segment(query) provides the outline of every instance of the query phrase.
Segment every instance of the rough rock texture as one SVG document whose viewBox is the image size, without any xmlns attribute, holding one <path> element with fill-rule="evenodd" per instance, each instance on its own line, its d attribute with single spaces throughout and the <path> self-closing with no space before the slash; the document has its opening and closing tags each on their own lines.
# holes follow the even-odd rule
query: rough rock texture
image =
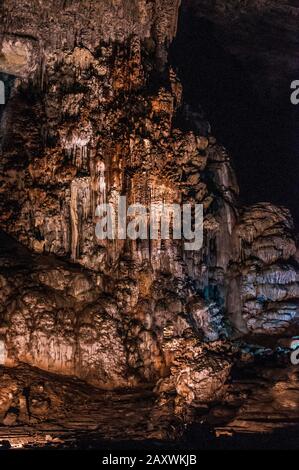
<svg viewBox="0 0 299 470">
<path fill-rule="evenodd" d="M 1 117 L 0 200 L 0 228 L 24 246 L 17 245 L 3 234 L 1 261 L 1 335 L 5 350 L 5 365 L 16 366 L 20 361 L 49 371 L 76 376 L 103 388 L 132 387 L 162 379 L 157 390 L 162 393 L 164 387 L 177 394 L 176 413 L 187 406 L 221 398 L 232 362 L 225 348 L 218 348 L 217 341 L 230 335 L 229 312 L 236 327 L 245 324 L 245 331 L 274 333 L 282 331 L 296 320 L 297 265 L 290 260 L 295 251 L 289 215 L 286 211 L 262 205 L 244 211 L 240 219 L 237 207 L 238 187 L 228 154 L 211 134 L 209 125 L 203 117 L 188 115 L 188 119 L 197 119 L 198 132 L 185 132 L 174 125 L 176 115 L 186 116 L 180 80 L 167 62 L 167 48 L 176 31 L 179 1 L 141 1 L 58 1 L 34 2 L 5 0 L 1 8 L 0 71 L 11 75 L 9 99 Z M 95 237 L 96 205 L 108 201 L 116 208 L 119 195 L 126 195 L 129 203 L 202 203 L 204 208 L 204 243 L 201 251 L 185 252 L 182 240 L 111 240 L 100 242 Z M 202 349 L 202 342 L 211 342 L 211 349 Z"/>
<path fill-rule="evenodd" d="M 36 369 L 24 364 L 14 368 L 0 367 L 0 448 L 40 447 L 55 448 L 85 447 L 107 448 L 107 441 L 124 441 L 124 428 L 126 432 L 125 439 L 144 440 L 149 439 L 162 441 L 177 438 L 186 426 L 181 421 L 182 416 L 188 420 L 192 417 L 180 399 L 173 400 L 165 391 L 160 392 L 159 406 L 154 403 L 155 397 L 151 390 L 101 391 L 77 379 L 63 377 Z M 241 434 L 245 434 L 244 446 L 248 448 L 250 434 L 259 433 L 255 444 L 255 448 L 261 446 L 263 438 L 272 443 L 268 433 L 288 427 L 293 431 L 277 437 L 280 443 L 287 440 L 289 447 L 297 448 L 298 410 L 298 369 L 294 367 L 274 367 L 269 364 L 267 368 L 255 364 L 253 354 L 253 364 L 239 364 L 239 368 L 235 370 L 233 382 L 226 384 L 221 395 L 217 394 L 217 402 L 210 401 L 210 397 L 201 394 L 201 400 L 196 403 L 196 415 L 192 433 L 193 445 L 204 439 L 207 446 L 215 441 L 221 445 L 220 437 L 225 435 L 226 446 L 235 448 Z M 205 429 L 213 428 L 214 432 L 203 433 L 202 423 Z M 274 434 L 273 447 L 277 449 L 278 444 Z M 203 384 L 196 389 L 207 389 Z M 233 441 L 236 433 L 237 442 Z"/>
<path fill-rule="evenodd" d="M 14 364 L 17 360 L 33 364 L 43 369 L 73 375 L 78 375 L 104 388 L 121 387 L 130 383 L 125 350 L 118 318 L 108 314 L 104 307 L 105 300 L 99 302 L 100 292 L 99 277 L 93 272 L 88 273 L 51 258 L 35 257 L 3 235 L 1 235 L 1 245 L 6 247 L 5 252 L 0 254 L 1 274 L 1 313 L 2 317 L 1 338 L 5 338 L 5 359 L 8 364 Z M 11 251 L 7 251 L 9 246 Z"/>
<path fill-rule="evenodd" d="M 156 389 L 159 398 L 156 405 L 161 414 L 163 412 L 167 415 L 169 409 L 182 420 L 187 421 L 192 421 L 194 408 L 204 407 L 214 402 L 222 399 L 226 392 L 226 383 L 230 375 L 232 363 L 233 348 L 226 344 L 221 342 L 216 342 L 204 345 L 198 341 L 198 338 L 194 337 L 190 331 L 185 333 L 185 337 L 179 337 L 175 338 L 173 333 L 168 330 L 165 336 L 164 349 L 171 365 L 169 378 L 161 379 L 157 382 Z"/>
<path fill-rule="evenodd" d="M 295 258 L 296 252 L 293 223 L 288 210 L 265 203 L 261 203 L 243 210 L 238 225 L 235 230 L 236 244 L 236 263 L 232 268 L 231 290 L 229 294 L 229 302 L 232 301 L 230 308 L 237 325 L 241 330 L 259 334 L 279 334 L 294 330 L 299 321 L 298 310 L 299 287 L 298 280 L 298 264 Z M 242 320 L 238 322 L 240 309 L 242 313 Z M 239 291 L 240 298 L 236 298 L 235 291 Z"/>
<path fill-rule="evenodd" d="M 162 422 L 154 418 L 153 412 L 154 394 L 148 389 L 113 392 L 102 391 L 74 378 L 67 378 L 46 372 L 23 364 L 14 368 L 0 367 L 0 448 L 5 447 L 5 443 L 13 448 L 18 448 L 28 446 L 69 447 L 89 435 L 89 442 L 100 443 L 102 439 L 111 440 L 125 440 L 132 439 L 139 440 L 147 438 L 164 439 L 171 437 L 171 426 L 174 419 L 170 416 Z"/>
<path fill-rule="evenodd" d="M 178 335 L 192 324 L 198 333 L 210 340 L 216 340 L 224 331 L 221 318 L 224 305 L 224 279 L 229 259 L 231 234 L 235 218 L 234 211 L 231 207 L 238 190 L 227 154 L 211 136 L 184 132 L 173 127 L 172 121 L 181 104 L 181 86 L 173 70 L 166 67 L 157 75 L 157 66 L 161 65 L 161 46 L 174 34 L 177 9 L 172 3 L 172 9 L 163 8 L 163 15 L 149 16 L 157 33 L 148 41 L 140 40 L 149 37 L 148 27 L 133 35 L 128 23 L 120 29 L 121 35 L 117 40 L 106 32 L 107 20 L 102 18 L 104 33 L 94 36 L 90 25 L 86 36 L 83 29 L 70 41 L 55 42 L 48 29 L 41 26 L 39 44 L 43 44 L 42 82 L 39 74 L 23 80 L 15 80 L 2 120 L 1 197 L 1 227 L 36 253 L 50 253 L 71 260 L 87 270 L 80 272 L 69 267 L 37 268 L 31 287 L 20 286 L 18 295 L 8 291 L 3 308 L 3 317 L 7 326 L 5 339 L 8 361 L 23 360 L 40 367 L 64 373 L 75 373 L 100 385 L 121 386 L 140 380 L 154 380 L 166 373 L 168 368 L 162 348 L 164 327 L 170 322 Z M 185 253 L 181 241 L 106 241 L 99 243 L 95 236 L 96 204 L 108 201 L 115 205 L 120 194 L 127 195 L 129 203 L 167 202 L 172 203 L 192 202 L 203 203 L 205 210 L 205 240 L 203 252 Z M 6 30 L 10 35 L 3 38 L 11 44 L 11 35 L 19 36 L 18 16 L 12 18 L 8 10 L 4 8 Z M 72 8 L 67 6 L 55 16 L 54 32 L 57 37 L 61 27 L 66 35 L 65 16 L 72 18 Z M 41 21 L 40 13 L 31 8 L 32 22 Z M 10 56 L 4 61 L 3 72 L 12 71 L 5 67 Z M 111 355 L 110 341 L 115 352 Z M 12 284 L 6 277 L 4 283 Z"/>
<path fill-rule="evenodd" d="M 287 426 L 294 426 L 293 432 L 296 434 L 298 419 L 298 368 L 294 367 L 283 368 L 273 367 L 270 366 L 266 369 L 259 366 L 255 366 L 241 371 L 234 384 L 228 387 L 226 395 L 221 404 L 218 404 L 210 409 L 204 420 L 213 424 L 216 429 L 216 435 L 232 435 L 235 433 L 263 433 L 272 432 L 279 428 L 283 428 Z"/>
</svg>

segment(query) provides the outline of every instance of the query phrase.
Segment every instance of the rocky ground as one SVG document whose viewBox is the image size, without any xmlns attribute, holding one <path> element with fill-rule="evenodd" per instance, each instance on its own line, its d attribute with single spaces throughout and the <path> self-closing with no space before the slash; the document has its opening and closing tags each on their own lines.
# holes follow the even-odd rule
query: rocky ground
<svg viewBox="0 0 299 470">
<path fill-rule="evenodd" d="M 0 440 L 2 448 L 92 448 L 128 446 L 137 448 L 160 445 L 178 448 L 186 447 L 199 449 L 221 447 L 232 448 L 247 444 L 267 442 L 268 446 L 276 446 L 280 436 L 290 436 L 291 440 L 281 440 L 277 447 L 293 448 L 295 433 L 299 423 L 298 404 L 298 368 L 279 365 L 255 365 L 239 367 L 234 371 L 234 378 L 229 384 L 222 400 L 211 403 L 200 403 L 191 424 L 187 426 L 172 414 L 161 413 L 157 404 L 157 396 L 151 388 L 144 389 L 107 392 L 96 389 L 77 379 L 58 376 L 23 365 L 13 369 L 1 367 Z"/>
</svg>

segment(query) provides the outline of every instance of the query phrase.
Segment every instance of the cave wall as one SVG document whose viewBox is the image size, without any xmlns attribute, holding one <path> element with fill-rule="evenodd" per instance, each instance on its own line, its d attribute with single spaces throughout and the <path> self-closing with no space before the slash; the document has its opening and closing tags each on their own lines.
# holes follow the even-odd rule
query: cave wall
<svg viewBox="0 0 299 470">
<path fill-rule="evenodd" d="M 227 379 L 230 363 L 215 351 L 212 359 L 200 344 L 226 339 L 234 328 L 243 332 L 262 330 L 269 334 L 288 329 L 298 318 L 293 302 L 297 295 L 295 252 L 290 214 L 266 205 L 240 211 L 237 203 L 238 187 L 228 153 L 212 134 L 209 123 L 184 106 L 180 79 L 167 61 L 168 46 L 176 33 L 179 2 L 141 1 L 59 1 L 35 2 L 5 0 L 2 6 L 0 71 L 14 77 L 10 96 L 1 118 L 0 220 L 2 229 L 30 251 L 20 251 L 20 258 L 3 254 L 1 268 L 1 334 L 5 342 L 7 364 L 12 365 L 22 361 L 44 369 L 79 377 L 105 388 L 132 386 L 170 376 L 176 392 L 192 401 L 197 393 L 186 390 L 204 372 L 211 378 L 204 393 L 210 394 Z M 130 203 L 147 204 L 163 200 L 169 203 L 202 203 L 204 208 L 204 246 L 200 252 L 186 252 L 180 240 L 97 241 L 95 233 L 97 203 L 108 202 L 116 205 L 119 195 L 126 195 Z M 270 269 L 268 297 L 260 304 L 258 291 L 248 297 L 248 275 L 254 269 L 264 272 L 251 280 L 257 290 L 265 283 Z M 181 120 L 197 120 L 196 130 L 187 130 L 176 125 Z M 274 273 L 279 260 L 289 263 L 286 276 Z M 272 292 L 273 283 L 286 292 L 285 298 Z M 266 228 L 258 218 L 270 220 Z M 268 306 L 270 300 L 286 303 Z M 12 239 L 5 239 L 4 245 L 11 246 Z M 186 367 L 185 376 L 181 374 L 182 364 Z"/>
</svg>

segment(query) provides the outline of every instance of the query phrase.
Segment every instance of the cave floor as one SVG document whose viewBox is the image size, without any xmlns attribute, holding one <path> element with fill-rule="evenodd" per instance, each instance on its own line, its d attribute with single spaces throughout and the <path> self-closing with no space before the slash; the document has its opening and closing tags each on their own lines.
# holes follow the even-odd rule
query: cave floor
<svg viewBox="0 0 299 470">
<path fill-rule="evenodd" d="M 299 448 L 299 370 L 295 367 L 282 367 L 248 366 L 238 370 L 228 388 L 223 401 L 198 408 L 194 423 L 186 428 L 182 434 L 182 427 L 177 423 L 179 439 L 170 439 L 170 435 L 175 436 L 176 432 L 174 419 L 164 414 L 158 414 L 154 405 L 155 397 L 150 389 L 132 390 L 124 390 L 116 392 L 102 391 L 73 378 L 64 378 L 24 365 L 14 368 L 1 368 L 2 382 L 8 385 L 12 383 L 23 391 L 30 377 L 33 405 L 31 413 L 21 409 L 15 423 L 0 426 L 0 441 L 3 449 L 9 447 L 13 449 L 21 448 L 96 449 L 110 447 L 118 449 L 158 447 L 207 449 L 228 448 Z M 45 407 L 45 393 L 52 403 L 52 408 Z"/>
<path fill-rule="evenodd" d="M 16 423 L 0 426 L 0 441 L 5 447 L 5 441 L 9 442 L 12 448 L 29 447 L 73 447 L 78 442 L 89 440 L 96 442 L 106 439 L 111 441 L 128 440 L 144 440 L 150 430 L 148 425 L 155 398 L 151 390 L 146 388 L 138 390 L 104 391 L 91 386 L 75 378 L 63 377 L 45 372 L 21 363 L 17 368 L 0 367 L 0 375 L 2 382 L 2 390 L 19 389 L 21 395 L 30 387 L 26 384 L 30 383 L 31 406 L 24 406 L 18 410 L 18 415 Z M 13 411 L 5 414 L 13 417 Z"/>
</svg>

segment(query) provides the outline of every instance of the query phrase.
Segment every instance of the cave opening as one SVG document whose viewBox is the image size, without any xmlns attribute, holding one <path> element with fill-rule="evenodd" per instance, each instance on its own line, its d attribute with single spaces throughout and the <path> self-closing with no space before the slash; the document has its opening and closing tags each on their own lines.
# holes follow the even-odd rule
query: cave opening
<svg viewBox="0 0 299 470">
<path fill-rule="evenodd" d="M 238 59 L 238 54 L 231 54 L 222 44 L 218 24 L 210 20 L 190 13 L 190 9 L 181 7 L 177 33 L 170 51 L 170 62 L 178 73 L 183 85 L 184 99 L 194 114 L 199 112 L 203 109 L 207 120 L 211 123 L 212 133 L 222 145 L 226 147 L 231 154 L 240 187 L 240 202 L 245 205 L 263 201 L 285 206 L 291 210 L 297 226 L 299 222 L 299 211 L 297 203 L 299 194 L 298 186 L 299 164 L 299 129 L 298 108 L 290 103 L 288 84 L 293 76 L 288 79 L 286 70 L 285 85 L 277 89 L 275 95 L 269 84 L 263 80 L 262 71 L 269 64 L 262 64 L 258 57 L 255 64 L 252 60 L 247 63 Z M 188 127 L 188 123 L 181 119 L 180 126 Z"/>
</svg>

